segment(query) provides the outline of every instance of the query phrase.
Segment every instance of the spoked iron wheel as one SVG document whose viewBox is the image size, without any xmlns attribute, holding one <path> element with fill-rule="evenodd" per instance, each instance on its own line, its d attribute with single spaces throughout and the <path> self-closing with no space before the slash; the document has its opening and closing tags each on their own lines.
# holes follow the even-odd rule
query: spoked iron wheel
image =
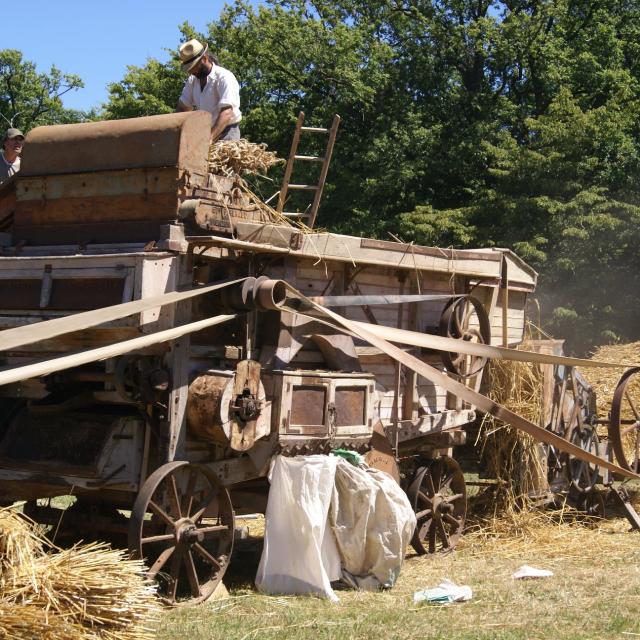
<svg viewBox="0 0 640 640">
<path fill-rule="evenodd" d="M 619 381 L 614 393 L 612 402 L 608 433 L 617 462 L 623 468 L 637 473 L 640 469 L 640 367 L 635 367 L 626 371 Z"/>
<path fill-rule="evenodd" d="M 598 481 L 599 475 L 599 467 L 592 463 L 570 456 L 567 468 L 571 485 L 578 493 L 586 493 L 591 492 Z M 598 437 L 594 428 L 590 426 L 585 425 L 581 427 L 577 426 L 574 428 L 570 438 L 571 443 L 594 455 L 598 456 Z"/>
<path fill-rule="evenodd" d="M 467 507 L 465 482 L 463 473 L 457 462 L 448 456 L 442 456 L 417 470 L 407 493 L 416 514 L 417 524 L 411 543 L 416 552 L 421 555 L 450 552 L 454 549 L 463 531 Z"/>
<path fill-rule="evenodd" d="M 156 470 L 145 482 L 137 497 L 131 515 L 129 531 L 129 549 L 138 557 L 144 559 L 149 569 L 148 575 L 157 581 L 159 595 L 166 604 L 197 604 L 211 596 L 226 571 L 232 551 L 234 531 L 234 515 L 228 491 L 221 486 L 215 474 L 205 467 L 183 461 L 166 463 Z"/>
<path fill-rule="evenodd" d="M 439 334 L 442 336 L 480 344 L 491 344 L 491 330 L 488 315 L 483 305 L 476 299 L 471 296 L 453 297 L 444 308 L 439 325 Z M 441 355 L 444 366 L 450 371 L 462 377 L 470 377 L 480 372 L 484 367 L 487 361 L 486 357 L 468 355 L 450 352 L 442 352 Z"/>
</svg>

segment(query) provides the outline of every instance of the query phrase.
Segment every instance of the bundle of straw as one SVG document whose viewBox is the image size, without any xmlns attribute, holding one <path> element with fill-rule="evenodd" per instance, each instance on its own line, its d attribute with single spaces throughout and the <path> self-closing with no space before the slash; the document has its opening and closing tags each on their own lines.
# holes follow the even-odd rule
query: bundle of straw
<svg viewBox="0 0 640 640">
<path fill-rule="evenodd" d="M 512 506 L 516 503 L 521 504 L 530 496 L 537 495 L 541 489 L 541 479 L 545 474 L 540 445 L 534 438 L 490 415 L 484 415 L 479 436 L 482 447 L 483 459 L 489 475 L 497 479 L 506 490 L 502 491 L 497 502 L 494 495 L 491 500 L 494 509 L 498 503 L 501 508 Z M 540 424 L 543 418 L 542 391 L 543 376 L 540 367 L 532 363 L 496 360 L 489 365 L 490 398 L 534 423 Z M 526 342 L 521 348 L 528 349 Z"/>
<path fill-rule="evenodd" d="M 2 582 L 0 596 L 0 638 L 49 638 L 119 640 L 146 640 L 154 637 L 153 627 L 161 607 L 155 595 L 155 585 L 143 577 L 144 567 L 141 561 L 127 559 L 125 551 L 113 550 L 104 543 L 78 545 L 66 550 L 52 548 L 34 533 L 31 525 L 11 511 L 2 511 L 2 545 L 8 552 L 2 556 Z"/>
<path fill-rule="evenodd" d="M 209 150 L 209 173 L 231 177 L 248 173 L 266 174 L 271 167 L 285 161 L 278 158 L 275 152 L 267 151 L 267 145 L 263 143 L 259 144 L 249 142 L 245 138 L 237 141 L 219 141 L 212 144 Z"/>
</svg>

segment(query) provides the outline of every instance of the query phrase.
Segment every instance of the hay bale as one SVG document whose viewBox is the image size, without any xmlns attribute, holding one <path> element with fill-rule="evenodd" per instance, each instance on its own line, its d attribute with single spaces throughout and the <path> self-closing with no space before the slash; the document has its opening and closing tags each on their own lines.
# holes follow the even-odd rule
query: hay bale
<svg viewBox="0 0 640 640">
<path fill-rule="evenodd" d="M 153 627 L 160 610 L 155 584 L 144 577 L 144 564 L 140 561 L 128 559 L 124 551 L 112 549 L 104 543 L 81 544 L 65 550 L 50 547 L 33 531 L 33 526 L 13 511 L 1 511 L 2 533 L 0 537 L 5 552 L 0 557 L 3 569 L 0 596 L 0 638 L 78 638 L 120 640 L 149 640 L 154 637 Z M 43 621 L 46 622 L 49 635 L 42 635 Z"/>
</svg>

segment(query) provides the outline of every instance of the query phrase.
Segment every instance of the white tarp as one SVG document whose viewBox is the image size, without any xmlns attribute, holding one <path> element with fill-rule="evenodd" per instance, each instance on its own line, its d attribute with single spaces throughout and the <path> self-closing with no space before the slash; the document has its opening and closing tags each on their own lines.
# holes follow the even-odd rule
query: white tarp
<svg viewBox="0 0 640 640">
<path fill-rule="evenodd" d="M 329 582 L 340 578 L 340 560 L 333 536 L 328 526 L 328 513 L 333 491 L 336 467 L 338 459 L 332 456 L 314 455 L 291 458 L 277 456 L 270 477 L 271 483 L 266 514 L 266 522 L 263 551 L 256 578 L 256 585 L 259 590 L 271 594 L 312 594 L 338 600 Z"/>
<path fill-rule="evenodd" d="M 393 586 L 400 572 L 406 550 L 416 525 L 416 517 L 407 496 L 394 479 L 385 472 L 373 468 L 364 469 L 355 467 L 344 460 L 340 459 L 337 466 L 334 492 L 329 515 L 331 526 L 336 538 L 345 581 L 355 587 L 364 589 L 389 588 Z"/>
<path fill-rule="evenodd" d="M 415 516 L 406 495 L 391 477 L 378 470 L 357 468 L 339 457 L 315 455 L 292 458 L 277 457 L 272 470 L 265 531 L 264 548 L 256 579 L 258 589 L 269 594 L 312 594 L 338 600 L 329 583 L 342 577 L 351 586 L 361 588 L 391 587 L 397 578 L 404 558 L 404 553 L 416 524 Z"/>
</svg>

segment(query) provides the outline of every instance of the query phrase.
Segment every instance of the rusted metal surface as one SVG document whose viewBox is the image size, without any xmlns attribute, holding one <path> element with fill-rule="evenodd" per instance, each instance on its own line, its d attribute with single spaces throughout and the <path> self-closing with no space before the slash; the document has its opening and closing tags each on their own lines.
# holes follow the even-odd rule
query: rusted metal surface
<svg viewBox="0 0 640 640">
<path fill-rule="evenodd" d="M 441 336 L 476 343 L 487 345 L 491 344 L 491 327 L 487 313 L 483 305 L 475 297 L 469 296 L 467 297 L 452 297 L 444 308 L 441 318 L 439 328 Z M 461 377 L 469 377 L 475 375 L 481 371 L 489 360 L 485 357 L 469 356 L 463 354 L 447 352 L 441 352 L 442 359 L 446 368 Z"/>
<path fill-rule="evenodd" d="M 463 532 L 467 506 L 465 481 L 462 470 L 456 461 L 447 456 L 443 456 L 422 467 L 418 468 L 407 492 L 416 512 L 417 526 L 410 544 L 418 554 L 448 553 L 454 549 Z"/>
<path fill-rule="evenodd" d="M 207 174 L 207 157 L 211 119 L 209 114 L 202 111 L 118 120 L 93 122 L 79 124 L 38 127 L 30 131 L 26 138 L 20 177 L 51 175 L 111 170 L 175 166 L 203 176 Z"/>
<path fill-rule="evenodd" d="M 176 461 L 161 466 L 147 479 L 137 497 L 131 514 L 129 530 L 129 548 L 135 551 L 137 557 L 144 560 L 149 568 L 148 576 L 157 580 L 161 597 L 170 605 L 199 603 L 207 599 L 221 581 L 228 566 L 233 547 L 234 529 L 234 514 L 228 491 L 221 486 L 214 473 L 202 466 Z"/>
<path fill-rule="evenodd" d="M 222 404 L 222 396 L 225 388 L 232 378 L 231 372 L 214 375 L 208 374 L 197 376 L 189 386 L 187 405 L 187 425 L 193 436 L 206 440 L 226 444 L 228 440 L 222 426 L 221 410 Z"/>
<path fill-rule="evenodd" d="M 232 397 L 229 407 L 230 446 L 235 451 L 246 451 L 253 447 L 256 440 L 260 435 L 257 428 L 259 419 L 264 408 L 265 400 L 264 388 L 262 387 L 260 378 L 261 368 L 258 362 L 250 360 L 244 360 L 237 365 L 233 381 Z"/>
<path fill-rule="evenodd" d="M 636 472 L 640 471 L 640 397 L 638 393 L 638 383 L 640 379 L 640 367 L 630 369 L 623 374 L 616 387 L 612 401 L 608 433 L 617 462 L 622 467 Z"/>
</svg>

